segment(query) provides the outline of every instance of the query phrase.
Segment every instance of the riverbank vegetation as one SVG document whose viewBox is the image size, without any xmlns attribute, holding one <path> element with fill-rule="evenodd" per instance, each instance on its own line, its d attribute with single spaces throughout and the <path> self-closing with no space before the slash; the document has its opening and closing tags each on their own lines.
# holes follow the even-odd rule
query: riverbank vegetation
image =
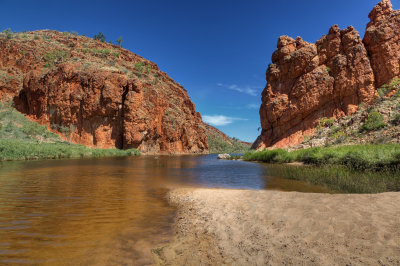
<svg viewBox="0 0 400 266">
<path fill-rule="evenodd" d="M 243 159 L 249 161 L 257 161 L 269 163 L 281 163 L 300 162 L 318 167 L 301 167 L 294 171 L 286 166 L 278 167 L 279 171 L 275 174 L 282 177 L 305 181 L 318 185 L 324 185 L 336 191 L 350 193 L 373 193 L 389 191 L 400 191 L 400 144 L 387 144 L 371 145 L 358 145 L 344 146 L 322 147 L 311 148 L 289 152 L 282 149 L 258 151 L 248 152 L 244 154 Z"/>
<path fill-rule="evenodd" d="M 376 193 L 400 191 L 400 180 L 399 173 L 388 171 L 375 172 L 371 171 L 355 171 L 342 166 L 334 165 L 326 165 L 317 167 L 312 166 L 273 165 L 275 166 L 268 170 L 272 176 L 281 177 L 294 180 L 304 181 L 314 185 L 323 186 L 337 193 Z"/>
<path fill-rule="evenodd" d="M 244 154 L 243 159 L 250 161 L 259 161 L 271 163 L 279 163 L 302 162 L 319 166 L 328 165 L 340 165 L 353 170 L 368 171 L 384 171 L 388 170 L 393 171 L 400 171 L 400 144 L 380 144 L 376 145 L 370 144 L 364 145 L 352 145 L 344 146 L 318 147 L 299 150 L 289 152 L 285 150 L 281 149 L 248 152 Z"/>
<path fill-rule="evenodd" d="M 39 124 L 30 120 L 13 108 L 11 103 L 0 103 L 0 161 L 9 160 L 23 160 L 46 159 L 79 158 L 101 157 L 122 156 L 131 156 L 141 154 L 135 149 L 126 150 L 110 149 L 101 149 L 89 148 L 83 145 L 73 144 L 63 140 L 56 134 L 49 131 L 47 127 Z"/>
</svg>

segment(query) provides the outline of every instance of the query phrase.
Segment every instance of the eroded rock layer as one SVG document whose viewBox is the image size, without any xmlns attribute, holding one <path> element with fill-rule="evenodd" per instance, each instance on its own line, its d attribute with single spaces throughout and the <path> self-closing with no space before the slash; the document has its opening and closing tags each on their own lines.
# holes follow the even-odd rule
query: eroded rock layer
<svg viewBox="0 0 400 266">
<path fill-rule="evenodd" d="M 367 27 L 365 35 L 363 40 L 370 56 L 371 64 L 375 74 L 376 84 L 377 88 L 381 87 L 382 85 L 387 84 L 394 78 L 400 76 L 400 10 L 394 11 L 391 4 L 390 0 L 383 0 L 373 9 L 369 15 L 370 21 Z"/>
<path fill-rule="evenodd" d="M 202 153 L 208 150 L 207 139 L 200 114 L 196 110 L 185 89 L 159 70 L 155 64 L 122 48 L 85 37 L 53 31 L 38 31 L 21 34 L 12 34 L 9 38 L 3 35 L 0 44 L 0 97 L 13 99 L 17 109 L 40 123 L 50 125 L 56 132 L 70 134 L 73 142 L 95 147 L 110 148 L 136 148 L 145 153 Z"/>
<path fill-rule="evenodd" d="M 356 111 L 360 103 L 371 104 L 376 96 L 376 88 L 391 81 L 394 77 L 399 77 L 400 46 L 399 42 L 400 30 L 400 12 L 393 11 L 389 0 L 383 0 L 374 9 L 370 15 L 371 22 L 368 24 L 366 34 L 363 41 L 356 30 L 352 27 L 342 30 L 336 25 L 331 27 L 328 34 L 324 36 L 314 44 L 306 42 L 300 38 L 294 39 L 287 36 L 279 37 L 277 49 L 272 56 L 272 63 L 268 68 L 266 76 L 267 84 L 262 94 L 262 104 L 260 110 L 262 132 L 252 147 L 256 149 L 288 147 L 299 144 L 304 138 L 313 134 L 322 117 L 333 117 L 337 118 L 352 114 Z"/>
</svg>

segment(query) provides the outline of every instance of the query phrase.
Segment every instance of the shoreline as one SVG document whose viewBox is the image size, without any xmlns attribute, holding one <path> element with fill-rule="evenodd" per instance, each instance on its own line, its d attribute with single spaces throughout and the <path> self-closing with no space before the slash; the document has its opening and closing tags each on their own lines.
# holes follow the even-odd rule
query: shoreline
<svg viewBox="0 0 400 266">
<path fill-rule="evenodd" d="M 344 265 L 348 264 L 377 265 L 381 264 L 392 265 L 400 265 L 400 212 L 396 203 L 400 201 L 400 193 L 396 192 L 377 194 L 325 194 L 255 190 L 239 190 L 196 188 L 180 188 L 169 191 L 168 200 L 177 210 L 174 226 L 175 235 L 169 244 L 152 250 L 157 265 L 262 265 L 292 264 L 299 265 Z"/>
</svg>

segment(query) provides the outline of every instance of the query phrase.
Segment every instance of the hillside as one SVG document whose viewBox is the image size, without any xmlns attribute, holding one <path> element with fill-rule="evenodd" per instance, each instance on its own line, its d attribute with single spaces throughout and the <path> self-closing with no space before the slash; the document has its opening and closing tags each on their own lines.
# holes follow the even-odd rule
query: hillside
<svg viewBox="0 0 400 266">
<path fill-rule="evenodd" d="M 336 25 L 332 26 L 327 35 L 325 35 L 314 44 L 306 42 L 299 37 L 295 39 L 285 36 L 279 38 L 276 51 L 272 54 L 272 64 L 269 65 L 266 76 L 267 84 L 262 94 L 262 102 L 260 113 L 262 132 L 252 147 L 261 150 L 267 148 L 282 148 L 295 146 L 314 134 L 322 119 L 327 118 L 337 119 L 350 116 L 359 110 L 360 104 L 370 105 L 375 102 L 378 92 L 400 77 L 400 11 L 393 10 L 390 0 L 382 0 L 374 8 L 369 15 L 370 21 L 367 26 L 365 35 L 363 39 L 352 26 L 342 30 Z"/>
<path fill-rule="evenodd" d="M 368 144 L 369 143 L 375 144 L 390 143 L 400 143 L 400 80 L 396 79 L 384 90 L 378 90 L 381 96 L 376 99 L 375 103 L 369 106 L 362 103 L 354 114 L 336 120 L 327 118 L 321 119 L 320 123 L 317 127 L 315 134 L 311 136 L 306 136 L 305 140 L 300 144 L 292 148 L 299 149 L 312 147 L 338 145 Z"/>
<path fill-rule="evenodd" d="M 121 47 L 72 33 L 47 30 L 19 33 L 15 33 L 7 30 L 0 34 L 0 98 L 4 101 L 13 100 L 16 109 L 39 123 L 53 128 L 56 133 L 61 135 L 64 128 L 70 129 L 71 141 L 91 147 L 128 149 L 135 148 L 145 153 L 204 153 L 208 151 L 207 139 L 200 114 L 196 110 L 185 89 L 160 70 L 157 65 Z"/>
<path fill-rule="evenodd" d="M 78 158 L 104 157 L 117 156 L 124 156 L 139 155 L 138 151 L 134 149 L 127 150 L 109 149 L 103 149 L 89 148 L 85 146 L 77 144 L 72 144 L 64 140 L 59 136 L 48 129 L 45 125 L 41 125 L 28 119 L 22 114 L 13 108 L 10 103 L 0 103 L 0 161 L 9 160 L 24 160 L 47 159 Z M 68 132 L 65 138 L 69 140 Z"/>
<path fill-rule="evenodd" d="M 251 144 L 247 142 L 241 141 L 235 138 L 228 137 L 226 134 L 214 127 L 203 122 L 205 128 L 209 146 L 209 150 L 211 154 L 220 153 L 243 153 L 250 150 Z"/>
</svg>

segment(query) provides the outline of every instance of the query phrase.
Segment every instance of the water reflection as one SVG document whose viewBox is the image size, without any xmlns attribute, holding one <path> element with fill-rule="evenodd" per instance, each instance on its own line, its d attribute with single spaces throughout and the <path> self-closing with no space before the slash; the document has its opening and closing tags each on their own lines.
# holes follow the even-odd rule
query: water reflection
<svg viewBox="0 0 400 266">
<path fill-rule="evenodd" d="M 270 166 L 236 161 L 220 161 L 212 156 L 145 156 L 134 158 L 121 158 L 90 160 L 38 161 L 34 162 L 11 162 L 3 163 L 0 169 L 0 264 L 24 264 L 22 263 L 56 265 L 99 264 L 148 264 L 152 262 L 150 252 L 151 248 L 164 245 L 170 237 L 174 209 L 165 202 L 165 194 L 168 187 L 189 186 L 260 189 L 275 189 L 305 191 L 323 191 L 317 187 L 313 187 L 298 181 L 290 181 L 269 175 Z"/>
</svg>

